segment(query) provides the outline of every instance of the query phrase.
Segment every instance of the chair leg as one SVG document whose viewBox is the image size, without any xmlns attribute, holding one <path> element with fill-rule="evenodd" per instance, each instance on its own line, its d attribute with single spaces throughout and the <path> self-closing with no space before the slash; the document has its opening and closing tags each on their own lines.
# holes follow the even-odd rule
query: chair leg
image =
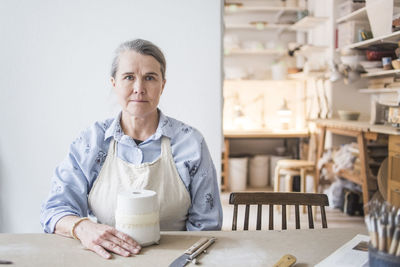
<svg viewBox="0 0 400 267">
<path fill-rule="evenodd" d="M 289 174 L 288 173 L 285 177 L 285 192 L 292 192 L 293 190 L 292 191 L 293 185 L 293 176 Z M 290 221 L 291 207 L 290 205 L 289 208 L 287 210 L 287 219 L 289 219 Z M 278 207 L 279 209 L 279 205 L 277 205 Z"/>
<path fill-rule="evenodd" d="M 280 173 L 279 175 L 280 170 L 279 166 L 277 166 L 275 167 L 274 182 L 274 190 L 275 192 L 279 192 L 280 190 Z"/>
<path fill-rule="evenodd" d="M 280 170 L 279 166 L 277 166 L 275 167 L 274 182 L 274 192 L 279 192 L 280 190 Z M 279 212 L 279 205 L 275 205 L 274 208 L 276 212 Z"/>
<path fill-rule="evenodd" d="M 318 186 L 315 175 L 315 169 L 314 171 L 313 169 L 311 174 L 313 178 L 313 183 L 314 193 L 318 193 Z M 317 221 L 317 206 L 314 206 L 313 209 L 314 220 Z"/>
<path fill-rule="evenodd" d="M 306 170 L 303 168 L 301 168 L 300 171 L 300 181 L 301 187 L 300 192 L 305 193 L 306 191 Z M 306 213 L 306 206 L 303 205 L 303 214 Z"/>
<path fill-rule="evenodd" d="M 293 176 L 289 174 L 288 173 L 285 177 L 285 192 L 292 192 L 293 180 Z"/>
</svg>

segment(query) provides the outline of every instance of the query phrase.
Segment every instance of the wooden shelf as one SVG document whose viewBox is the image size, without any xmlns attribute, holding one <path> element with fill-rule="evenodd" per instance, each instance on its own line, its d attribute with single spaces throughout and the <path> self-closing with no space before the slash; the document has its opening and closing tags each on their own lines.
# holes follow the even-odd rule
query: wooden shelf
<svg viewBox="0 0 400 267">
<path fill-rule="evenodd" d="M 271 49 L 249 50 L 235 49 L 231 50 L 226 51 L 225 56 L 236 55 L 260 55 L 279 56 L 283 56 L 287 54 L 286 50 Z"/>
<path fill-rule="evenodd" d="M 393 70 L 385 70 L 374 72 L 372 72 L 361 74 L 361 77 L 372 77 L 381 76 L 390 75 L 398 73 L 400 73 L 400 69 L 397 69 Z"/>
<path fill-rule="evenodd" d="M 228 24 L 224 27 L 226 27 L 226 29 L 238 30 L 242 29 L 247 30 L 256 30 L 260 31 L 267 30 L 286 30 L 293 25 L 289 24 L 282 24 L 268 23 L 259 28 L 256 25 L 248 23 L 244 23 L 242 24 Z"/>
<path fill-rule="evenodd" d="M 362 185 L 360 174 L 348 169 L 340 169 L 336 174 L 341 177 L 345 178 L 357 184 Z M 333 163 L 326 163 L 325 166 L 329 171 L 333 171 Z"/>
<path fill-rule="evenodd" d="M 300 72 L 292 74 L 288 74 L 288 78 L 290 79 L 299 80 L 306 80 L 312 78 L 320 78 L 325 76 L 326 72 L 319 71 L 321 72 L 310 72 L 308 73 Z"/>
<path fill-rule="evenodd" d="M 364 49 L 372 45 L 384 43 L 397 43 L 397 42 L 400 38 L 400 31 L 398 31 L 390 34 L 370 39 L 364 41 L 351 44 L 337 49 L 339 51 L 342 49 Z"/>
<path fill-rule="evenodd" d="M 362 88 L 364 89 L 359 89 L 358 92 L 363 93 L 369 94 L 390 93 L 395 93 L 400 91 L 400 88 L 380 88 L 374 89 Z"/>
<path fill-rule="evenodd" d="M 266 129 L 264 130 L 225 130 L 223 131 L 224 137 L 225 138 L 237 139 L 268 138 L 304 138 L 309 137 L 309 132 L 307 129 L 301 130 L 287 130 L 275 131 Z"/>
<path fill-rule="evenodd" d="M 359 20 L 366 20 L 368 19 L 366 9 L 366 7 L 363 7 L 351 13 L 336 20 L 336 23 L 340 23 L 348 21 Z"/>
<path fill-rule="evenodd" d="M 327 51 L 328 47 L 326 46 L 319 46 L 309 45 L 305 45 L 301 47 L 300 50 L 295 52 L 295 55 L 305 55 L 303 56 L 313 55 L 316 53 L 323 53 Z"/>
<path fill-rule="evenodd" d="M 290 28 L 290 30 L 299 31 L 307 31 L 312 29 L 320 25 L 328 20 L 328 18 L 324 17 L 317 17 L 307 16 L 302 19 L 298 21 L 293 25 Z"/>
<path fill-rule="evenodd" d="M 273 6 L 248 6 L 244 5 L 236 8 L 231 8 L 228 6 L 225 7 L 225 12 L 230 13 L 252 12 L 274 12 L 278 11 L 287 12 L 295 12 L 302 11 L 306 10 L 304 8 L 296 7 Z M 227 3 L 228 5 L 231 3 Z"/>
</svg>

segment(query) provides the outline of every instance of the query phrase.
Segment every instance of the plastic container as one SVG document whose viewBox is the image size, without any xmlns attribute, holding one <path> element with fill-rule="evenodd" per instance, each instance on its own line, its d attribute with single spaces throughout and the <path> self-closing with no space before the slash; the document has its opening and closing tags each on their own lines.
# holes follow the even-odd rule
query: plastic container
<svg viewBox="0 0 400 267">
<path fill-rule="evenodd" d="M 251 187 L 265 187 L 268 185 L 269 169 L 269 156 L 265 155 L 257 155 L 249 159 L 249 183 Z"/>
<path fill-rule="evenodd" d="M 377 250 L 370 245 L 369 248 L 369 266 L 372 267 L 396 267 L 400 266 L 400 258 L 398 255 L 397 257 Z"/>
<path fill-rule="evenodd" d="M 246 189 L 247 179 L 247 172 L 248 158 L 246 157 L 243 157 L 239 158 L 229 158 L 229 177 L 230 175 L 229 183 L 230 191 L 243 191 Z"/>
</svg>

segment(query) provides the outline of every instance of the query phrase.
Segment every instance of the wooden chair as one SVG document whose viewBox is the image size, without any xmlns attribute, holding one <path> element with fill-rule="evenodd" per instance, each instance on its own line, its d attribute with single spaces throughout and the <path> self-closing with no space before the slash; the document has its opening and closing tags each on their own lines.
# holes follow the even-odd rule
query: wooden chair
<svg viewBox="0 0 400 267">
<path fill-rule="evenodd" d="M 319 206 L 321 211 L 322 224 L 322 228 L 327 228 L 327 222 L 325 210 L 325 206 L 329 205 L 327 196 L 325 194 L 305 193 L 279 192 L 232 192 L 230 195 L 229 203 L 234 205 L 232 228 L 233 231 L 237 230 L 238 205 L 245 205 L 244 230 L 248 230 L 249 221 L 250 205 L 257 205 L 257 219 L 256 230 L 261 230 L 262 205 L 269 205 L 269 230 L 274 230 L 274 205 L 282 205 L 282 230 L 286 230 L 287 226 L 286 205 L 295 205 L 295 223 L 296 229 L 300 229 L 300 224 L 299 205 L 306 205 L 308 209 L 308 217 L 309 229 L 314 229 L 314 221 L 313 217 L 312 206 Z"/>
</svg>

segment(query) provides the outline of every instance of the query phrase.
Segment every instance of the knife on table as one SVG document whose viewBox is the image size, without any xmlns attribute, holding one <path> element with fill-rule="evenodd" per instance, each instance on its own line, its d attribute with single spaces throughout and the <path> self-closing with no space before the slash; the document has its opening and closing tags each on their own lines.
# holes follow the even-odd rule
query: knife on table
<svg viewBox="0 0 400 267">
<path fill-rule="evenodd" d="M 203 252 L 205 253 L 207 248 L 215 242 L 216 238 L 213 237 L 209 238 L 202 238 L 194 244 L 181 255 L 170 264 L 169 267 L 182 267 L 189 263 L 190 262 L 194 260 L 196 264 L 196 257 Z"/>
</svg>

